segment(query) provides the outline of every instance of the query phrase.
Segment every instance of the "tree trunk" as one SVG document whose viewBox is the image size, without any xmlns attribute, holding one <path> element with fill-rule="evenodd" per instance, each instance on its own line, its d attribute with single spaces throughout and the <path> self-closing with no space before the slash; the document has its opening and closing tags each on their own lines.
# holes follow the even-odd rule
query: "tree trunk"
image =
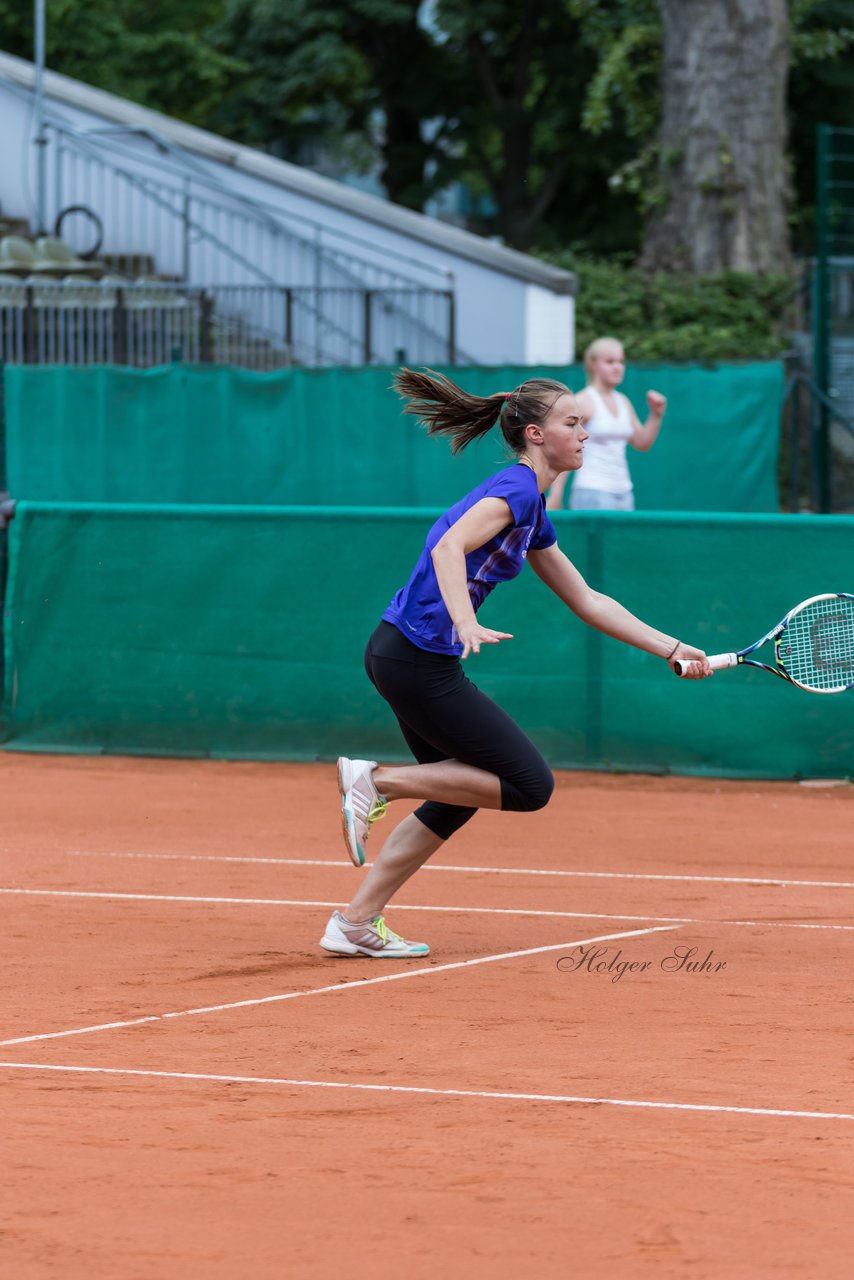
<svg viewBox="0 0 854 1280">
<path fill-rule="evenodd" d="M 392 202 L 420 211 L 428 195 L 425 179 L 425 167 L 432 154 L 432 147 L 423 137 L 422 124 L 425 114 L 418 87 L 413 85 L 412 67 L 424 68 L 428 42 L 418 20 L 422 0 L 402 0 L 397 4 L 395 21 L 383 24 L 377 21 L 367 5 L 351 6 L 357 31 L 356 43 L 372 68 L 377 99 L 384 116 L 384 137 L 381 145 L 382 165 L 380 176 L 387 196 Z"/>
<path fill-rule="evenodd" d="M 728 269 L 762 272 L 786 271 L 789 265 L 785 107 L 789 54 L 787 0 L 658 0 L 664 27 L 662 116 L 659 164 L 660 199 L 655 202 L 648 218 L 641 263 L 649 270 L 688 270 L 705 275 Z"/>
<path fill-rule="evenodd" d="M 381 92 L 385 118 L 384 140 L 382 147 L 382 165 L 380 177 L 389 200 L 417 211 L 422 211 L 427 195 L 425 180 L 425 165 L 431 150 L 422 138 L 421 119 L 418 111 L 406 109 L 405 97 L 391 92 Z"/>
</svg>

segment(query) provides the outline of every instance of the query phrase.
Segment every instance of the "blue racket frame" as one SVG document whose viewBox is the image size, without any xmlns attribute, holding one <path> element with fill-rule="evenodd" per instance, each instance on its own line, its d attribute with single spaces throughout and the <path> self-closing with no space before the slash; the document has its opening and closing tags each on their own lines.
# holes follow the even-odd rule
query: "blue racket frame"
<svg viewBox="0 0 854 1280">
<path fill-rule="evenodd" d="M 781 652 L 781 643 L 785 630 L 791 619 L 809 604 L 821 599 L 837 599 L 854 600 L 854 593 L 836 592 L 817 595 L 806 600 L 789 610 L 782 620 L 759 640 L 736 654 L 737 665 L 745 665 L 765 670 L 794 685 L 810 692 L 831 693 L 839 690 L 821 690 L 799 683 L 787 670 Z M 746 657 L 772 639 L 774 643 L 776 666 Z M 846 687 L 854 688 L 854 678 Z"/>
</svg>

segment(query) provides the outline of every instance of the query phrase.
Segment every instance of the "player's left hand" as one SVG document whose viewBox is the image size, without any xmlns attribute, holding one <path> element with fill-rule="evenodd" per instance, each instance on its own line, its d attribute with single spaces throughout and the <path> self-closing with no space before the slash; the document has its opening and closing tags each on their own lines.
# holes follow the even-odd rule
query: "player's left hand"
<svg viewBox="0 0 854 1280">
<path fill-rule="evenodd" d="M 469 653 L 479 654 L 481 644 L 497 644 L 501 641 L 514 638 L 512 633 L 506 633 L 485 627 L 478 623 L 475 618 L 470 621 L 459 625 L 457 631 L 459 639 L 463 646 L 463 650 L 460 656 L 463 661 L 468 657 Z"/>
<path fill-rule="evenodd" d="M 646 394 L 647 405 L 652 413 L 660 418 L 664 416 L 667 405 L 667 400 L 665 396 L 654 390 L 649 390 Z"/>
</svg>

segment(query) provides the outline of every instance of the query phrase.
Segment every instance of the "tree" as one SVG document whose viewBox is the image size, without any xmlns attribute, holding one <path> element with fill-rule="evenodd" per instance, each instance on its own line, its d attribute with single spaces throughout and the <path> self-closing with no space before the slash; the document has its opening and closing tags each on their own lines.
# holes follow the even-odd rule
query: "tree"
<svg viewBox="0 0 854 1280">
<path fill-rule="evenodd" d="M 348 7 L 352 17 L 354 42 L 371 70 L 376 90 L 376 105 L 382 112 L 381 148 L 382 158 L 381 180 L 390 199 L 420 210 L 436 185 L 436 175 L 428 177 L 428 166 L 442 168 L 441 139 L 443 135 L 441 103 L 443 81 L 451 75 L 443 51 L 432 40 L 419 21 L 422 0 L 350 0 Z M 428 130 L 426 126 L 432 116 L 437 127 Z"/>
<path fill-rule="evenodd" d="M 810 251 L 815 126 L 818 121 L 854 126 L 854 22 L 850 0 L 694 0 L 482 0 L 476 7 L 448 0 L 47 0 L 49 67 L 297 163 L 377 175 L 391 199 L 417 210 L 456 178 L 477 198 L 468 226 L 520 248 L 637 253 L 647 223 L 644 262 L 663 266 L 761 263 L 747 246 L 766 241 L 772 268 L 785 264 L 785 247 L 777 250 L 786 180 L 779 103 L 785 87 L 786 33 L 780 30 L 776 61 L 770 55 L 775 20 L 783 25 L 788 7 L 790 156 L 794 205 L 786 210 L 800 251 Z M 33 54 L 32 4 L 0 0 L 0 47 L 28 58 Z M 760 224 L 772 192 L 774 231 Z"/>
<path fill-rule="evenodd" d="M 581 133 L 586 78 L 596 65 L 594 52 L 581 46 L 581 24 L 567 11 L 566 0 L 485 0 L 477 7 L 437 0 L 425 25 L 422 0 L 232 0 L 219 33 L 219 47 L 249 63 L 251 74 L 221 106 L 219 127 L 230 136 L 299 161 L 313 139 L 325 152 L 344 150 L 351 160 L 379 157 L 378 175 L 391 199 L 417 209 L 452 179 L 462 177 L 475 196 L 488 195 L 496 211 L 494 220 L 478 226 L 523 249 L 535 241 L 562 184 L 583 151 L 581 188 L 590 188 L 590 168 L 598 207 L 606 190 L 607 162 L 600 142 Z M 618 136 L 609 135 L 623 159 L 629 157 Z M 589 199 L 581 215 L 597 225 Z M 573 59 L 583 65 L 566 74 Z"/>
<path fill-rule="evenodd" d="M 658 0 L 663 22 L 662 115 L 659 137 L 658 192 L 648 219 L 641 263 L 649 269 L 686 270 L 707 274 L 730 269 L 765 272 L 784 270 L 789 260 L 787 210 L 786 93 L 789 64 L 789 15 L 786 0 Z"/>
<path fill-rule="evenodd" d="M 201 126 L 207 121 L 233 77 L 243 70 L 240 63 L 198 36 L 221 15 L 224 0 L 46 0 L 46 60 L 49 68 L 161 111 L 174 114 Z M 0 0 L 0 48 L 31 61 L 34 56 L 33 5 L 12 0 Z"/>
<path fill-rule="evenodd" d="M 449 77 L 442 52 L 418 21 L 421 0 L 273 0 L 232 0 L 214 36 L 221 51 L 240 57 L 250 72 L 221 103 L 212 125 L 246 144 L 266 148 L 285 158 L 300 160 L 312 143 L 331 155 L 343 150 L 357 166 L 368 167 L 379 157 L 379 176 L 390 199 L 420 210 L 435 186 L 429 170 L 441 160 L 440 128 L 426 129 L 431 116 L 441 119 L 442 85 Z"/>
<path fill-rule="evenodd" d="M 454 116 L 453 138 L 466 155 L 465 171 L 474 171 L 491 195 L 497 210 L 497 229 L 508 243 L 520 249 L 530 247 L 572 164 L 584 97 L 584 73 L 576 63 L 585 61 L 579 24 L 568 11 L 565 0 L 483 0 L 477 5 L 460 5 L 454 0 L 440 0 L 436 10 L 438 23 L 459 68 L 456 97 L 446 107 Z M 592 72 L 593 57 L 586 52 L 587 72 Z"/>
<path fill-rule="evenodd" d="M 659 174 L 659 161 L 669 159 L 667 151 L 662 155 L 660 136 L 662 97 L 662 20 L 657 0 L 568 0 L 571 10 L 580 17 L 585 40 L 596 47 L 598 62 L 588 85 L 582 125 L 593 137 L 600 137 L 611 163 L 610 192 L 635 196 L 639 212 L 648 220 L 655 207 L 668 197 L 668 187 Z M 854 127 L 854 20 L 850 0 L 788 0 L 790 73 L 787 100 L 789 131 L 788 160 L 791 172 L 788 214 L 801 251 L 810 251 L 814 193 L 815 130 L 818 122 Z M 621 162 L 611 139 L 618 122 L 633 145 L 631 156 Z"/>
</svg>

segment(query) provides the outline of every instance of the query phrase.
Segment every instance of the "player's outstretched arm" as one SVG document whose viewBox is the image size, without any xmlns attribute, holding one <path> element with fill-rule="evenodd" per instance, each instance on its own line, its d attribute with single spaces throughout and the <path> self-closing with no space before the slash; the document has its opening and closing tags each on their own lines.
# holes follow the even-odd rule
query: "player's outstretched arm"
<svg viewBox="0 0 854 1280">
<path fill-rule="evenodd" d="M 677 637 L 659 631 L 640 620 L 612 598 L 593 590 L 557 544 L 543 550 L 529 553 L 528 562 L 544 583 L 583 621 L 613 638 L 665 659 L 672 663 L 680 659 L 691 660 L 688 678 L 701 678 L 712 673 L 702 650 L 683 644 Z"/>
</svg>

